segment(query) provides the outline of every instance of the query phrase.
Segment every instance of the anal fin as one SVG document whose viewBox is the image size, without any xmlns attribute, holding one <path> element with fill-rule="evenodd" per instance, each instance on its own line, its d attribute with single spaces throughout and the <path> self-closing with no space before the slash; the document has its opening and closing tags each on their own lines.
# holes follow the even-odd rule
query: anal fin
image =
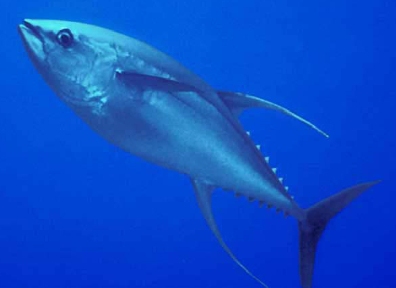
<svg viewBox="0 0 396 288">
<path fill-rule="evenodd" d="M 263 286 L 267 288 L 269 287 L 264 283 L 244 266 L 236 257 L 231 250 L 224 241 L 215 221 L 212 211 L 212 194 L 214 187 L 203 182 L 198 180 L 192 179 L 192 183 L 194 187 L 195 194 L 198 202 L 198 204 L 209 227 L 214 234 L 218 241 L 222 247 L 237 265 L 243 270 L 251 277 Z"/>
</svg>

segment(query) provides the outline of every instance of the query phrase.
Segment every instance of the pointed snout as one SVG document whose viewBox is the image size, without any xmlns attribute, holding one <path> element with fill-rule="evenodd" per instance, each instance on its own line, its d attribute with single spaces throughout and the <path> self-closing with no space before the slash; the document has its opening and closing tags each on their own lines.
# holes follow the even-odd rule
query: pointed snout
<svg viewBox="0 0 396 288">
<path fill-rule="evenodd" d="M 44 45 L 44 38 L 42 34 L 42 30 L 39 24 L 40 20 L 24 19 L 22 23 L 18 25 L 18 31 L 21 38 L 24 46 L 29 56 L 33 62 L 36 66 L 40 63 L 45 59 L 45 55 L 43 47 Z"/>
<path fill-rule="evenodd" d="M 24 41 L 27 41 L 30 35 L 34 36 L 41 39 L 38 29 L 39 26 L 36 24 L 36 20 L 28 19 L 24 19 L 21 24 L 18 25 L 18 31 Z"/>
</svg>

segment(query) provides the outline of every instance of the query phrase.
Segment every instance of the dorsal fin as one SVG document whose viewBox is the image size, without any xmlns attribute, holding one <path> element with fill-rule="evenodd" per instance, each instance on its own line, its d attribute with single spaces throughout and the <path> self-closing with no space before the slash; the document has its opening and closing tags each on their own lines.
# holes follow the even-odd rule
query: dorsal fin
<svg viewBox="0 0 396 288">
<path fill-rule="evenodd" d="M 191 179 L 194 189 L 198 204 L 209 227 L 212 231 L 222 247 L 237 265 L 241 268 L 251 277 L 263 286 L 267 288 L 269 287 L 264 283 L 257 277 L 248 270 L 236 257 L 231 250 L 224 241 L 215 221 L 212 211 L 211 201 L 212 197 L 213 187 L 201 181 L 195 180 L 196 179 Z"/>
<path fill-rule="evenodd" d="M 274 110 L 282 113 L 292 117 L 302 122 L 318 132 L 328 138 L 330 136 L 324 132 L 316 126 L 310 122 L 301 117 L 287 109 L 279 105 L 269 101 L 250 95 L 242 93 L 222 91 L 217 91 L 217 93 L 232 112 L 233 111 L 237 116 L 245 110 L 249 108 L 264 108 Z"/>
</svg>

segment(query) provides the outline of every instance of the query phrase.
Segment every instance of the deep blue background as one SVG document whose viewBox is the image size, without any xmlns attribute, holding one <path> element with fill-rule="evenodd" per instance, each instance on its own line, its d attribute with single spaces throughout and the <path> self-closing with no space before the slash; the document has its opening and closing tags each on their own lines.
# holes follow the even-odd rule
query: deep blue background
<svg viewBox="0 0 396 288">
<path fill-rule="evenodd" d="M 2 0 L 0 4 L 1 43 L 0 168 L 0 287 L 200 287 L 260 287 L 237 267 L 222 250 L 205 224 L 196 204 L 188 179 L 175 173 L 151 165 L 108 144 L 93 132 L 56 98 L 28 60 L 15 27 L 24 18 L 54 18 L 87 22 L 110 28 L 141 39 L 170 54 L 218 88 L 252 93 L 286 106 L 311 120 L 331 135 L 328 140 L 301 124 L 277 113 L 261 110 L 250 111 L 243 115 L 243 123 L 280 171 L 297 201 L 305 207 L 344 188 L 361 182 L 382 179 L 382 183 L 365 194 L 330 224 L 320 243 L 313 287 L 396 287 L 395 269 L 396 245 L 395 133 L 396 113 L 396 4 L 394 0 L 332 1 L 195 0 L 177 1 L 140 0 L 136 1 L 106 0 L 78 1 L 22 0 L 18 1 Z M 220 191 L 214 198 L 214 212 L 225 239 L 243 262 L 272 288 L 299 287 L 297 226 L 292 218 L 287 219 Z"/>
</svg>

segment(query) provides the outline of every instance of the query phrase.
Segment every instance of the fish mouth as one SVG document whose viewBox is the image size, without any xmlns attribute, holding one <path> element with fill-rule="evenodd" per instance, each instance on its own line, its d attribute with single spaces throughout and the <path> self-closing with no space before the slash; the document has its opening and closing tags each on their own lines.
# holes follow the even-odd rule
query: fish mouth
<svg viewBox="0 0 396 288">
<path fill-rule="evenodd" d="M 24 37 L 25 36 L 27 32 L 33 31 L 35 30 L 31 28 L 34 28 L 32 24 L 26 20 L 22 20 L 24 21 L 22 23 L 18 25 L 18 31 L 21 35 L 22 36 Z"/>
<path fill-rule="evenodd" d="M 31 21 L 26 19 L 24 20 L 23 20 L 22 24 L 18 25 L 18 31 L 22 38 L 23 38 L 25 42 L 29 36 L 33 36 L 37 38 L 42 42 L 42 37 L 39 32 L 37 27 L 34 25 L 33 25 Z"/>
<path fill-rule="evenodd" d="M 44 43 L 45 43 L 43 36 L 42 37 L 40 26 L 36 25 L 34 20 L 25 20 L 20 24 L 18 26 L 18 31 L 21 37 L 23 44 L 25 48 L 28 53 L 29 57 L 35 65 L 38 65 L 44 61 L 46 57 L 44 49 L 45 47 Z"/>
</svg>

